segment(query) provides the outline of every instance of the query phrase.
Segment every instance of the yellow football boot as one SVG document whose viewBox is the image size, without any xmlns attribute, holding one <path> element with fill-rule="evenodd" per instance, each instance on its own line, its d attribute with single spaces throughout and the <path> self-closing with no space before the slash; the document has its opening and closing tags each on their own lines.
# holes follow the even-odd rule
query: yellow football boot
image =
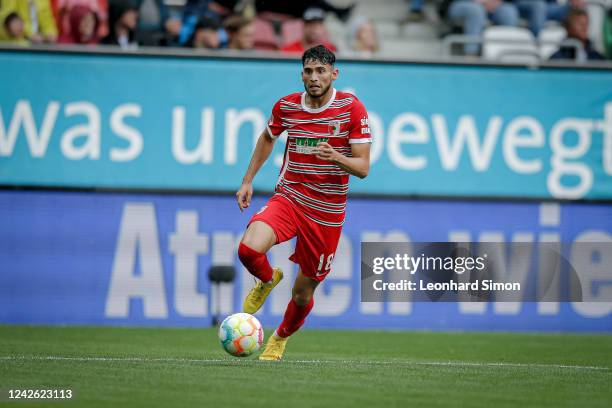
<svg viewBox="0 0 612 408">
<path fill-rule="evenodd" d="M 271 281 L 266 283 L 258 280 L 255 286 L 254 286 L 246 297 L 243 304 L 243 310 L 245 313 L 254 314 L 262 307 L 266 299 L 272 290 L 283 278 L 283 271 L 279 268 L 273 268 L 273 277 Z"/>
<path fill-rule="evenodd" d="M 272 361 L 276 361 L 281 360 L 283 355 L 288 338 L 284 338 L 277 336 L 275 332 L 269 338 L 264 350 L 259 357 L 259 360 Z"/>
</svg>

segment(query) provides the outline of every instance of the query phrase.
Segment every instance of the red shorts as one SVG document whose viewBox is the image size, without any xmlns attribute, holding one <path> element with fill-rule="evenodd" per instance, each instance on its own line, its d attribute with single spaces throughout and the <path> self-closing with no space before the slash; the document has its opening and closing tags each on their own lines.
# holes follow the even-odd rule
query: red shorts
<svg viewBox="0 0 612 408">
<path fill-rule="evenodd" d="M 261 221 L 267 224 L 274 230 L 276 237 L 276 245 L 298 236 L 294 253 L 289 259 L 299 265 L 304 275 L 318 282 L 323 281 L 330 271 L 336 249 L 340 238 L 342 227 L 334 227 L 322 225 L 306 217 L 298 207 L 287 198 L 276 194 L 250 219 L 249 224 L 255 221 Z"/>
</svg>

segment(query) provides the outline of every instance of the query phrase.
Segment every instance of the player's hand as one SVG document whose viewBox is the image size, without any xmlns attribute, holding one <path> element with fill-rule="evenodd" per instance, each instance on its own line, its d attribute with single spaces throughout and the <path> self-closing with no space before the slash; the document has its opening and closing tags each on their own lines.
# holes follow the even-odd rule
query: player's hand
<svg viewBox="0 0 612 408">
<path fill-rule="evenodd" d="M 317 158 L 328 161 L 333 161 L 339 154 L 329 143 L 325 142 L 319 142 L 316 147 L 315 154 Z"/>
<path fill-rule="evenodd" d="M 253 188 L 251 183 L 243 183 L 240 188 L 236 194 L 237 201 L 240 211 L 243 211 L 244 209 L 249 207 L 253 193 Z"/>
</svg>

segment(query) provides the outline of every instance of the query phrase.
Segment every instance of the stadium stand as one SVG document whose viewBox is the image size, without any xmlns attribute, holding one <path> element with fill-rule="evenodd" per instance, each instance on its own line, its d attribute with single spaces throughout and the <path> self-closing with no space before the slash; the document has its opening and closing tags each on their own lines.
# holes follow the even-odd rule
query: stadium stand
<svg viewBox="0 0 612 408">
<path fill-rule="evenodd" d="M 518 27 L 498 27 L 490 23 L 481 36 L 465 36 L 455 22 L 447 20 L 444 16 L 451 0 L 426 0 L 419 19 L 410 18 L 411 3 L 407 0 L 329 0 L 325 4 L 335 11 L 327 13 L 324 21 L 327 33 L 326 40 L 336 45 L 340 54 L 345 56 L 374 57 L 397 59 L 433 59 L 444 57 L 463 56 L 463 45 L 473 43 L 483 45 L 480 55 L 484 60 L 529 63 L 545 60 L 557 50 L 566 37 L 566 32 L 561 23 L 549 20 L 539 35 L 535 38 L 527 33 L 527 21 L 522 18 Z M 267 10 L 255 15 L 257 2 L 252 0 L 120 0 L 92 0 L 98 9 L 96 13 L 105 17 L 118 4 L 134 4 L 142 14 L 135 40 L 142 46 L 185 46 L 189 37 L 186 32 L 195 27 L 202 18 L 217 18 L 220 25 L 231 13 L 238 13 L 247 18 L 254 17 L 254 49 L 264 51 L 275 51 L 302 38 L 303 21 L 294 15 L 282 14 Z M 612 6 L 612 0 L 584 0 L 589 17 L 589 38 L 597 51 L 604 51 L 604 25 L 607 14 Z M 358 19 L 371 21 L 374 25 L 379 46 L 374 53 L 356 52 L 350 48 L 355 36 L 355 23 Z M 59 27 L 63 25 L 58 9 L 60 4 L 72 4 L 68 1 L 49 0 Z M 1 27 L 0 37 L 14 44 L 29 45 L 38 43 L 35 39 L 7 39 Z M 140 29 L 144 22 L 151 20 L 156 15 L 160 23 L 158 31 L 152 31 L 150 24 L 146 33 Z M 11 1 L 0 2 L 0 19 L 4 20 L 11 12 Z M 219 29 L 220 48 L 227 48 L 227 33 Z M 182 12 L 186 9 L 199 11 L 199 16 L 187 15 Z M 348 18 L 336 10 L 351 10 Z M 87 44 L 94 45 L 98 40 L 93 38 Z M 152 13 L 152 6 L 157 6 L 157 12 Z M 45 4 L 46 0 L 41 0 L 38 4 Z"/>
<path fill-rule="evenodd" d="M 544 60 L 549 59 L 552 54 L 557 50 L 562 42 L 566 37 L 567 34 L 566 29 L 556 24 L 545 27 L 539 32 L 538 40 L 540 44 L 539 49 L 540 58 Z"/>
<path fill-rule="evenodd" d="M 528 29 L 520 27 L 492 26 L 485 29 L 483 36 L 483 46 L 482 55 L 484 59 L 496 61 L 505 61 L 529 63 L 537 63 L 539 59 L 539 54 L 535 39 L 533 35 Z"/>
<path fill-rule="evenodd" d="M 587 3 L 587 12 L 589 16 L 589 36 L 596 49 L 601 50 L 604 48 L 603 41 L 603 28 L 606 11 L 612 8 L 612 0 L 589 0 Z"/>
<path fill-rule="evenodd" d="M 268 21 L 261 18 L 256 18 L 254 22 L 255 27 L 254 48 L 260 50 L 278 50 L 278 40 L 273 28 L 272 24 Z"/>
<path fill-rule="evenodd" d="M 299 40 L 302 37 L 303 23 L 300 19 L 293 19 L 282 23 L 281 30 L 281 36 L 282 46 L 292 43 Z"/>
</svg>

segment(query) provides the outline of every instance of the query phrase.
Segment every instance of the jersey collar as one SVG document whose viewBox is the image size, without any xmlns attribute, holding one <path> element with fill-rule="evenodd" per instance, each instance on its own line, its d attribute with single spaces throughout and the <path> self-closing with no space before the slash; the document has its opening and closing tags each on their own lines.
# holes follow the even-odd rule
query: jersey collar
<svg viewBox="0 0 612 408">
<path fill-rule="evenodd" d="M 315 109 L 313 108 L 309 108 L 306 104 L 305 98 L 306 96 L 306 92 L 303 92 L 301 96 L 301 105 L 303 110 L 310 113 L 319 113 L 324 111 L 329 108 L 330 105 L 332 104 L 336 97 L 336 89 L 332 88 L 333 90 L 332 95 L 328 102 L 324 105 L 320 107 Z"/>
</svg>

